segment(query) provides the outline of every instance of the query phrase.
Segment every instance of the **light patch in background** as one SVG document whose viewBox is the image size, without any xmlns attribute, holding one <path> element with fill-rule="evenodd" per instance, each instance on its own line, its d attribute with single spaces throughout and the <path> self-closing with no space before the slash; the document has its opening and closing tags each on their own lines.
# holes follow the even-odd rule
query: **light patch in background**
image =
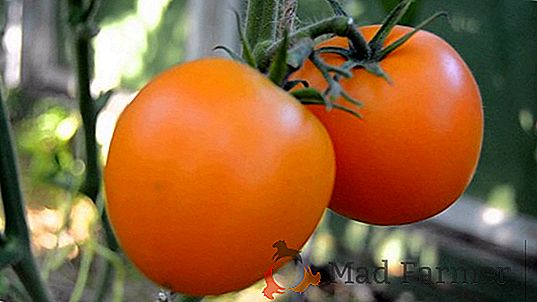
<svg viewBox="0 0 537 302">
<path fill-rule="evenodd" d="M 477 18 L 461 15 L 454 15 L 451 19 L 451 24 L 453 29 L 458 32 L 465 32 L 473 34 L 477 34 L 481 31 L 481 27 L 482 25 Z"/>
<path fill-rule="evenodd" d="M 496 225 L 501 223 L 505 220 L 506 216 L 505 212 L 499 209 L 493 208 L 488 208 L 483 211 L 483 212 L 481 216 L 484 223 L 490 225 Z"/>
<path fill-rule="evenodd" d="M 497 225 L 503 223 L 507 217 L 517 212 L 516 197 L 516 192 L 515 188 L 511 185 L 507 184 L 502 184 L 494 187 L 489 194 L 487 199 L 487 203 L 488 207 L 483 210 L 481 214 L 481 220 L 487 225 Z"/>
<path fill-rule="evenodd" d="M 102 162 L 106 162 L 107 157 L 109 150 L 110 144 L 117 121 L 120 115 L 126 107 L 135 97 L 136 93 L 122 92 L 120 91 L 113 94 L 107 105 L 100 113 L 97 119 L 96 126 L 96 138 L 98 143 L 101 147 Z"/>
<path fill-rule="evenodd" d="M 5 50 L 6 54 L 6 63 L 4 76 L 6 86 L 12 88 L 17 86 L 20 82 L 21 53 L 22 47 L 22 30 L 20 24 L 16 24 L 7 27 L 4 35 L 3 42 L 3 46 Z"/>
<path fill-rule="evenodd" d="M 83 244 L 93 236 L 92 232 L 94 223 L 98 217 L 97 209 L 91 200 L 85 197 L 81 197 L 73 200 L 73 205 L 70 209 L 57 208 L 59 209 L 43 208 L 27 208 L 28 225 L 31 232 L 32 242 L 33 249 L 39 254 L 47 253 L 47 251 L 66 248 L 66 257 L 72 259 L 78 255 L 78 246 Z"/>
<path fill-rule="evenodd" d="M 350 220 L 346 226 L 345 233 L 343 239 L 343 243 L 346 248 L 351 251 L 357 251 L 361 250 L 364 246 L 364 242 L 371 226 L 362 223 Z"/>
<path fill-rule="evenodd" d="M 74 114 L 62 120 L 56 127 L 55 132 L 55 136 L 60 140 L 64 141 L 68 141 L 73 137 L 80 126 L 80 122 L 78 118 Z"/>
<path fill-rule="evenodd" d="M 95 58 L 95 78 L 92 84 L 92 92 L 95 94 L 120 86 L 122 76 L 133 76 L 142 69 L 142 64 L 143 54 L 147 48 L 146 30 L 142 21 L 134 15 L 130 15 L 117 22 L 102 26 L 100 33 L 94 38 Z"/>
<path fill-rule="evenodd" d="M 22 19 L 22 1 L 10 1 L 3 5 L 8 9 L 6 16 L 7 23 L 5 25 L 4 34 L 2 42 L 5 53 L 5 60 L 4 81 L 7 88 L 14 88 L 18 86 L 20 82 L 22 43 L 22 29 L 21 25 Z"/>
<path fill-rule="evenodd" d="M 402 265 L 399 263 L 404 260 L 406 256 L 403 249 L 403 240 L 404 236 L 398 232 L 396 232 L 389 236 L 380 246 L 377 250 L 375 259 L 386 260 L 388 261 L 388 270 L 390 275 L 397 276 L 403 276 L 403 270 Z"/>
<path fill-rule="evenodd" d="M 138 0 L 136 12 L 114 22 L 102 25 L 99 33 L 95 38 L 93 42 L 95 53 L 95 77 L 92 83 L 92 91 L 95 95 L 119 86 L 122 78 L 132 78 L 138 75 L 141 71 L 143 67 L 143 55 L 148 48 L 148 34 L 155 29 L 161 21 L 164 11 L 172 0 Z"/>
<path fill-rule="evenodd" d="M 312 243 L 311 252 L 311 258 L 312 263 L 318 266 L 324 265 L 333 259 L 330 258 L 334 255 L 334 251 L 335 245 L 334 238 L 328 231 L 319 232 L 315 235 L 315 239 Z"/>
<path fill-rule="evenodd" d="M 137 13 L 140 17 L 147 29 L 151 31 L 155 29 L 161 21 L 163 13 L 171 1 L 172 0 L 138 0 L 137 5 Z"/>
<path fill-rule="evenodd" d="M 263 287 L 264 289 L 265 284 L 263 280 L 262 280 L 241 291 L 220 295 L 218 296 L 206 297 L 202 300 L 205 302 L 265 302 L 269 301 L 262 293 Z"/>
<path fill-rule="evenodd" d="M 365 5 L 360 1 L 346 1 L 345 4 L 346 11 L 350 13 L 351 15 L 359 18 L 361 16 L 365 13 Z"/>
<path fill-rule="evenodd" d="M 491 207 L 502 211 L 509 214 L 515 213 L 517 212 L 516 197 L 516 192 L 515 188 L 511 185 L 507 184 L 502 184 L 496 186 L 491 190 L 487 199 L 487 204 Z"/>
<path fill-rule="evenodd" d="M 522 129 L 527 132 L 531 132 L 534 127 L 535 120 L 533 115 L 532 112 L 527 109 L 523 109 L 519 111 L 519 122 Z"/>
<path fill-rule="evenodd" d="M 436 267 L 438 264 L 439 259 L 437 247 L 432 245 L 425 245 L 420 252 L 419 258 L 421 263 L 424 263 L 426 266 L 431 267 Z"/>
</svg>

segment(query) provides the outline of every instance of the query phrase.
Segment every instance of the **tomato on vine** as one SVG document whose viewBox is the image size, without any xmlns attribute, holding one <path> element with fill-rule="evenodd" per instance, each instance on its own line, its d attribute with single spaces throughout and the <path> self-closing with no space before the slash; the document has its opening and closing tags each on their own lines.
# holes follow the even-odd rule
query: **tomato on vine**
<svg viewBox="0 0 537 302">
<path fill-rule="evenodd" d="M 271 265 L 273 243 L 281 239 L 296 247 L 302 246 L 315 229 L 329 201 L 333 186 L 335 167 L 333 148 L 327 132 L 315 116 L 288 94 L 250 67 L 230 60 L 218 59 L 202 59 L 177 66 L 156 77 L 144 88 L 120 116 L 113 137 L 104 176 L 107 198 L 107 209 L 116 234 L 122 247 L 131 260 L 152 280 L 175 291 L 192 295 L 214 295 L 241 289 L 261 279 L 265 270 Z"/>
<path fill-rule="evenodd" d="M 352 69 L 352 78 L 340 80 L 341 87 L 348 96 L 360 101 L 364 106 L 357 111 L 363 116 L 361 120 L 341 110 L 328 111 L 321 106 L 309 106 L 310 110 L 321 120 L 328 130 L 333 141 L 337 164 L 336 183 L 329 208 L 347 217 L 371 224 L 390 225 L 410 223 L 430 217 L 449 207 L 462 193 L 470 181 L 477 165 L 483 136 L 483 116 L 481 98 L 477 84 L 465 62 L 450 45 L 436 35 L 426 31 L 418 31 L 404 44 L 383 58 L 377 57 L 385 79 L 362 68 Z M 328 87 L 325 77 L 309 61 L 293 77 L 304 79 L 313 87 L 323 91 Z M 395 26 L 382 45 L 386 47 L 413 30 L 409 27 Z M 344 38 L 332 38 L 317 47 L 348 48 L 348 42 Z M 328 64 L 338 66 L 346 62 L 339 54 L 321 54 L 321 59 Z M 359 28 L 366 40 L 370 41 L 380 29 L 380 24 Z M 334 104 L 345 104 L 344 98 L 339 98 Z"/>
</svg>

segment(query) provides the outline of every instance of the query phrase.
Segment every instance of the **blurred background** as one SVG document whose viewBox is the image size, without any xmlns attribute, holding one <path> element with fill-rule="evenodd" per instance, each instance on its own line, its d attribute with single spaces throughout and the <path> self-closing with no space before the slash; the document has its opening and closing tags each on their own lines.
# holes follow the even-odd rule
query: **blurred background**
<svg viewBox="0 0 537 302">
<path fill-rule="evenodd" d="M 278 301 L 494 301 L 537 301 L 537 2 L 524 0 L 438 1 L 417 1 L 403 23 L 413 25 L 438 11 L 448 11 L 451 20 L 437 20 L 427 28 L 442 37 L 457 49 L 475 75 L 481 89 L 485 114 L 485 137 L 481 160 L 475 177 L 463 198 L 444 213 L 421 223 L 400 227 L 375 227 L 346 220 L 328 211 L 318 230 L 303 251 L 306 258 L 323 276 L 322 286 L 308 289 L 304 295 L 286 294 L 279 297 Z M 80 255 L 88 242 L 97 242 L 101 235 L 95 205 L 76 194 L 85 167 L 81 159 L 80 133 L 81 119 L 74 96 L 73 54 L 69 44 L 65 0 L 10 0 L 0 2 L 0 21 L 3 31 L 0 53 L 0 67 L 4 82 L 18 149 L 34 247 L 39 257 L 44 276 L 60 301 L 68 301 L 81 266 Z M 237 30 L 232 11 L 244 12 L 245 4 L 240 0 L 103 0 L 97 18 L 100 31 L 93 41 L 94 77 L 91 87 L 93 95 L 113 89 L 112 99 L 98 117 L 97 136 L 104 164 L 113 129 L 118 116 L 140 88 L 152 77 L 172 65 L 203 56 L 224 54 L 211 51 L 216 44 L 225 44 L 237 50 Z M 401 261 L 414 261 L 428 267 L 462 267 L 477 270 L 509 266 L 503 285 L 496 282 L 431 284 L 424 282 L 382 284 L 344 285 L 345 278 L 330 284 L 330 261 L 343 265 L 348 262 L 367 267 L 381 266 L 383 258 L 389 261 L 390 276 L 402 278 Z M 125 277 L 112 280 L 125 287 L 125 301 L 155 301 L 160 290 L 129 265 L 122 267 Z M 348 0 L 342 2 L 359 24 L 379 23 L 398 0 Z M 299 0 L 300 25 L 306 25 L 331 14 L 331 9 L 320 0 Z M 8 269 L 0 272 L 0 300 L 25 301 L 25 294 L 20 283 Z M 262 282 L 244 291 L 205 300 L 210 301 L 265 301 Z M 89 296 L 93 285 L 91 275 L 84 293 Z M 100 270 L 97 261 L 91 268 L 91 272 Z M 4 222 L 0 215 L 0 230 Z"/>
</svg>

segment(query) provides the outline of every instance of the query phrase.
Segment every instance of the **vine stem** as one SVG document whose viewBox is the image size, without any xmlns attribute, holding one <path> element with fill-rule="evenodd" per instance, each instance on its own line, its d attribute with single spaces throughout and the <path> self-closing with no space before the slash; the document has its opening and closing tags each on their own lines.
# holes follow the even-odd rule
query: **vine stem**
<svg viewBox="0 0 537 302">
<path fill-rule="evenodd" d="M 86 172 L 84 182 L 81 191 L 91 199 L 95 201 L 98 195 L 100 187 L 101 175 L 98 159 L 98 151 L 96 139 L 96 125 L 97 111 L 95 103 L 90 92 L 90 88 L 89 51 L 89 38 L 78 35 L 75 39 L 78 91 L 78 95 L 79 105 L 83 123 L 86 157 Z"/>
<path fill-rule="evenodd" d="M 303 28 L 290 34 L 289 38 L 292 45 L 301 39 L 306 38 L 314 39 L 323 35 L 332 34 L 343 37 L 347 37 L 357 52 L 365 57 L 370 56 L 371 50 L 366 41 L 359 31 L 357 31 L 352 18 L 341 16 L 336 16 L 310 25 Z M 281 39 L 265 47 L 256 47 L 254 55 L 258 60 L 258 66 L 262 72 L 267 68 L 270 61 L 279 47 L 283 44 L 283 39 Z M 256 52 L 258 51 L 263 53 Z"/>
<path fill-rule="evenodd" d="M 96 139 L 96 122 L 99 109 L 91 94 L 90 88 L 92 64 L 90 47 L 93 35 L 96 31 L 92 20 L 99 5 L 99 0 L 92 0 L 86 9 L 84 0 L 68 0 L 68 6 L 71 23 L 71 27 L 74 38 L 74 44 L 77 85 L 77 97 L 83 126 L 85 149 L 85 159 L 86 169 L 84 181 L 80 191 L 97 204 L 98 198 L 100 192 L 102 176 L 100 168 L 98 145 Z M 113 273 L 113 267 L 106 261 L 103 268 L 103 273 L 98 280 L 94 301 L 99 301 L 106 293 L 109 287 L 108 281 Z M 101 216 L 102 225 L 105 232 L 105 238 L 106 244 L 111 250 L 115 251 L 119 250 L 119 246 L 106 213 L 103 208 Z"/>
<path fill-rule="evenodd" d="M 277 33 L 276 37 L 281 40 L 284 36 L 284 33 L 289 32 L 294 32 L 294 25 L 296 17 L 298 2 L 298 0 L 280 0 L 279 11 L 277 19 L 278 20 L 277 29 Z"/>
<path fill-rule="evenodd" d="M 281 0 L 249 0 L 247 9 L 246 30 L 246 38 L 248 43 L 254 46 L 263 41 L 271 41 L 275 38 L 278 26 L 277 21 L 280 10 L 280 4 Z"/>
<path fill-rule="evenodd" d="M 0 93 L 0 184 L 5 216 L 5 237 L 2 237 L 2 243 L 0 246 L 0 258 L 3 265 L 11 264 L 14 270 L 24 285 L 28 293 L 35 302 L 52 302 L 53 300 L 39 272 L 31 247 L 30 236 L 28 227 L 19 177 L 16 154 L 14 147 L 12 134 L 9 122 L 7 107 L 2 96 L 2 90 Z"/>
</svg>

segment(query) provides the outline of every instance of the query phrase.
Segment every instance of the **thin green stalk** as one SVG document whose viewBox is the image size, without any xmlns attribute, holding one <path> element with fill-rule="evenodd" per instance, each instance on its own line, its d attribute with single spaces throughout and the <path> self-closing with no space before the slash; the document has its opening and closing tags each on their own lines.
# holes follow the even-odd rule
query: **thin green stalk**
<svg viewBox="0 0 537 302">
<path fill-rule="evenodd" d="M 113 290 L 112 301 L 115 302 L 120 302 L 123 300 L 125 279 L 126 279 L 126 272 L 124 268 L 122 259 L 116 253 L 105 247 L 98 244 L 99 243 L 90 242 L 92 249 L 94 249 L 95 253 L 104 258 L 113 266 L 115 274 L 115 279 L 112 285 Z"/>
<path fill-rule="evenodd" d="M 74 289 L 68 302 L 77 302 L 81 299 L 85 289 L 87 280 L 89 275 L 90 266 L 94 256 L 94 250 L 86 246 L 83 250 L 82 259 Z"/>
<path fill-rule="evenodd" d="M 83 125 L 85 143 L 86 159 L 86 170 L 85 179 L 81 191 L 91 199 L 95 201 L 99 192 L 101 179 L 101 175 L 98 157 L 98 150 L 96 138 L 96 128 L 97 108 L 90 91 L 90 83 L 91 79 L 90 72 L 90 43 L 89 38 L 79 34 L 75 39 L 76 63 L 77 70 L 78 98 Z"/>
<path fill-rule="evenodd" d="M 35 260 L 29 246 L 24 247 L 28 249 L 26 251 L 20 250 L 19 252 L 25 253 L 26 257 L 17 263 L 12 266 L 15 272 L 23 284 L 26 290 L 31 297 L 34 302 L 52 302 L 53 300 L 47 288 L 44 283 L 39 271 Z"/>
<path fill-rule="evenodd" d="M 277 20 L 279 12 L 279 8 L 280 0 L 250 0 L 248 3 L 246 25 L 246 37 L 248 41 L 254 48 L 259 43 L 265 41 L 271 41 L 275 39 L 277 28 Z"/>
<path fill-rule="evenodd" d="M 9 122 L 7 108 L 0 90 L 0 186 L 6 222 L 5 227 L 5 236 L 0 251 L 6 253 L 2 256 L 4 264 L 10 263 L 31 297 L 34 301 L 45 302 L 53 301 L 51 296 L 43 281 L 38 269 L 31 249 L 30 236 L 25 214 L 24 201 L 20 184 L 16 153 L 14 148 L 13 139 Z M 14 262 L 13 248 L 19 255 L 20 259 Z"/>
<path fill-rule="evenodd" d="M 378 56 L 377 60 L 380 61 L 392 52 L 398 48 L 411 38 L 412 36 L 435 20 L 440 17 L 448 17 L 448 14 L 445 12 L 438 12 L 425 20 L 418 25 L 410 32 L 401 37 L 397 40 L 380 51 L 378 52 Z"/>
<path fill-rule="evenodd" d="M 107 259 L 102 259 L 102 265 L 99 271 L 99 276 L 98 274 L 95 289 L 95 294 L 92 301 L 98 302 L 103 301 L 106 297 L 108 293 L 107 289 L 108 289 L 112 281 L 112 277 L 114 276 L 114 270 L 112 266 Z"/>
<path fill-rule="evenodd" d="M 7 241 L 17 238 L 21 243 L 29 245 L 29 235 L 23 203 L 23 198 L 20 185 L 19 175 L 16 155 L 13 142 L 13 138 L 9 124 L 8 111 L 2 95 L 2 91 L 0 91 L 0 180 L 0 184 L 5 216 L 5 236 L 4 240 Z"/>
<path fill-rule="evenodd" d="M 102 301 L 106 295 L 111 283 L 112 276 L 114 275 L 114 267 L 109 261 L 105 259 L 103 266 L 97 278 L 95 289 L 95 294 L 92 301 L 98 302 Z M 97 205 L 100 210 L 102 223 L 104 231 L 105 239 L 108 247 L 111 251 L 115 252 L 119 251 L 119 245 L 111 227 L 111 224 L 108 216 L 104 210 L 103 199 L 99 197 L 98 201 L 98 205 Z"/>
<path fill-rule="evenodd" d="M 91 79 L 91 67 L 92 65 L 90 48 L 94 30 L 93 20 L 98 6 L 98 0 L 92 0 L 87 8 L 84 5 L 84 1 L 80 0 L 68 0 L 69 12 L 74 40 L 74 47 L 76 63 L 77 87 L 77 96 L 83 125 L 85 145 L 85 156 L 86 170 L 84 182 L 80 190 L 83 194 L 87 195 L 93 202 L 97 204 L 100 190 L 102 177 L 100 168 L 98 146 L 96 139 L 96 121 L 99 108 L 96 102 L 91 95 L 90 87 Z M 119 247 L 104 209 L 101 216 L 107 246 L 112 250 L 117 251 Z M 98 282 L 99 286 L 96 291 L 95 296 L 97 298 L 104 296 L 110 285 L 105 282 Z M 113 267 L 106 261 L 104 272 L 103 281 L 109 279 L 108 275 L 113 273 Z"/>
</svg>

